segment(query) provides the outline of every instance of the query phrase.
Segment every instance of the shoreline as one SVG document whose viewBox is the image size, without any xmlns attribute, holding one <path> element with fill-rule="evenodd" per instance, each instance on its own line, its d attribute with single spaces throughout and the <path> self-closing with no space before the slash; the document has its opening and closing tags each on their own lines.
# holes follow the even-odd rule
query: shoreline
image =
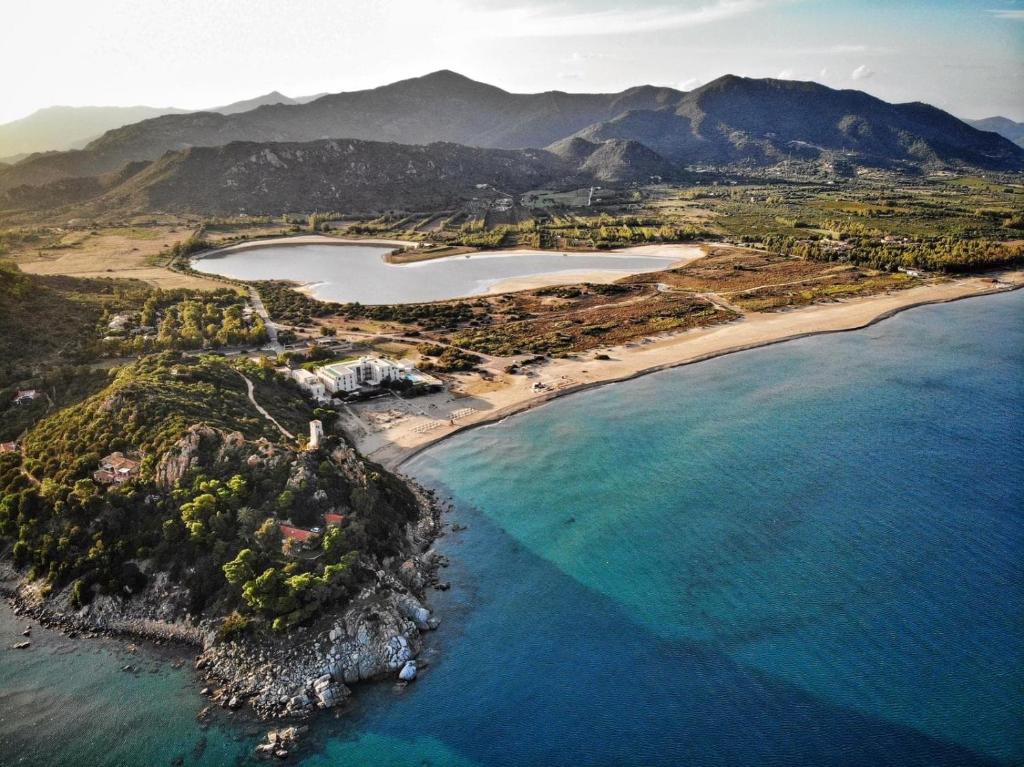
<svg viewBox="0 0 1024 767">
<path fill-rule="evenodd" d="M 427 301 L 403 301 L 397 303 L 438 303 L 476 298 L 484 296 L 587 282 L 598 284 L 610 284 L 627 277 L 648 272 L 675 269 L 702 258 L 712 243 L 657 243 L 603 251 L 544 250 L 535 248 L 477 249 L 467 253 L 447 254 L 406 262 L 394 263 L 389 259 L 394 251 L 381 255 L 384 263 L 395 269 L 423 267 L 433 262 L 451 259 L 486 259 L 507 258 L 520 255 L 564 256 L 568 259 L 582 257 L 635 258 L 656 258 L 665 260 L 663 267 L 637 272 L 632 269 L 606 269 L 595 267 L 544 272 L 501 278 L 474 293 Z M 196 268 L 197 262 L 227 253 L 268 247 L 325 244 L 340 246 L 365 245 L 374 246 L 403 245 L 400 240 L 357 240 L 327 237 L 322 235 L 304 235 L 296 237 L 275 238 L 238 243 L 225 247 L 202 251 L 189 257 L 189 268 L 195 273 L 207 277 L 251 284 L 252 278 L 231 277 Z M 291 284 L 292 289 L 311 299 L 324 303 L 337 303 L 336 300 L 317 295 L 317 289 L 331 283 L 323 279 Z M 419 248 L 421 243 L 403 243 Z"/>
<path fill-rule="evenodd" d="M 357 594 L 343 604 L 324 609 L 302 627 L 277 637 L 268 632 L 231 639 L 217 638 L 221 615 L 191 616 L 178 605 L 165 609 L 180 595 L 159 570 L 142 591 L 127 599 L 117 595 L 98 595 L 84 608 L 69 607 L 70 585 L 53 595 L 45 595 L 8 562 L 0 562 L 0 598 L 18 621 L 30 621 L 76 642 L 106 637 L 120 647 L 144 646 L 175 654 L 179 668 L 188 668 L 192 683 L 204 703 L 196 718 L 203 724 L 216 708 L 251 712 L 255 726 L 282 726 L 292 722 L 291 747 L 305 729 L 293 726 L 330 710 L 345 712 L 354 688 L 391 679 L 405 687 L 430 661 L 420 658 L 428 634 L 442 623 L 429 606 L 431 590 L 446 590 L 451 584 L 440 580 L 440 570 L 449 563 L 433 546 L 443 533 L 442 513 L 449 508 L 430 491 L 407 477 L 397 477 L 416 497 L 418 517 L 407 524 L 403 548 L 390 561 L 372 558 L 358 563 L 365 577 Z M 30 635 L 26 645 L 8 650 L 32 649 Z"/>
<path fill-rule="evenodd" d="M 191 260 L 197 260 L 212 255 L 224 252 L 268 247 L 310 245 L 328 245 L 349 246 L 353 245 L 407 247 L 419 248 L 422 244 L 417 241 L 411 241 L 392 239 L 368 238 L 364 239 L 348 237 L 344 238 L 320 234 L 306 234 L 300 235 L 283 237 L 278 235 L 239 242 L 222 247 L 210 248 L 192 256 Z"/>
<path fill-rule="evenodd" d="M 743 335 L 736 329 L 751 329 L 752 325 L 741 320 L 710 328 L 687 332 L 655 342 L 669 348 L 683 346 L 672 358 L 639 367 L 628 365 L 629 357 L 640 363 L 638 352 L 624 347 L 614 347 L 609 350 L 623 355 L 627 362 L 624 373 L 605 377 L 596 377 L 555 390 L 519 397 L 470 421 L 441 430 L 435 434 L 423 433 L 411 444 L 402 445 L 393 442 L 368 451 L 365 440 L 355 439 L 356 447 L 368 458 L 393 471 L 400 471 L 403 465 L 427 449 L 459 433 L 498 422 L 510 416 L 531 410 L 565 396 L 724 356 L 814 336 L 863 330 L 910 309 L 1011 292 L 1024 288 L 1024 271 L 1000 275 L 1010 280 L 995 287 L 981 287 L 982 278 L 974 277 L 892 293 L 834 304 L 816 305 L 786 312 L 773 313 L 775 317 L 805 319 L 812 325 L 814 319 L 832 309 L 837 317 L 824 317 L 825 321 L 840 320 L 835 326 L 814 327 L 778 335 L 767 334 L 743 343 L 723 345 L 693 354 L 687 354 L 702 340 L 721 334 L 727 337 Z M 549 362 L 556 372 L 586 365 L 592 367 L 608 364 L 591 359 L 584 360 L 579 358 Z M 872 306 L 880 310 L 863 316 L 856 309 Z M 931 294 L 926 297 L 907 296 L 915 291 Z M 854 315 L 844 324 L 842 315 Z M 903 297 L 917 300 L 900 301 Z"/>
</svg>

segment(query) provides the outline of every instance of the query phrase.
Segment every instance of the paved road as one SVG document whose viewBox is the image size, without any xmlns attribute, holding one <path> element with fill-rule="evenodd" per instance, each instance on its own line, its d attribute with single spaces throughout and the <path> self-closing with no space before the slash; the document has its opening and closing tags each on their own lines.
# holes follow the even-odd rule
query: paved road
<svg viewBox="0 0 1024 767">
<path fill-rule="evenodd" d="M 278 355 L 284 351 L 284 347 L 280 343 L 278 339 L 278 325 L 272 321 L 266 308 L 257 290 L 254 286 L 250 286 L 249 290 L 250 294 L 250 299 L 254 310 L 263 319 L 269 340 L 268 344 Z"/>
</svg>

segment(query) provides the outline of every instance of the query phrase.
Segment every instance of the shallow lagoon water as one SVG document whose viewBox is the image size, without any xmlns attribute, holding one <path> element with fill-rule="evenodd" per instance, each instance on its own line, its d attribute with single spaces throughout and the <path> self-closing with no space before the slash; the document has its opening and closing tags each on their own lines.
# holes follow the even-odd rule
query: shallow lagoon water
<svg viewBox="0 0 1024 767">
<path fill-rule="evenodd" d="M 404 692 L 387 683 L 360 690 L 351 716 L 321 720 L 300 762 L 309 765 L 1010 765 L 1024 760 L 1024 300 L 1021 292 L 913 310 L 857 333 L 815 337 L 726 357 L 567 397 L 500 423 L 461 434 L 419 455 L 405 470 L 453 497 L 463 530 L 438 541 L 451 560 L 452 590 L 430 597 L 445 622 L 429 639 L 430 668 Z M 25 764 L 76 764 L 98 738 L 128 738 L 105 764 L 161 764 L 183 752 L 186 765 L 246 762 L 251 745 L 228 724 L 210 729 L 205 752 L 195 757 L 194 702 L 185 670 L 133 677 L 89 650 L 52 659 L 2 652 L 0 746 L 33 758 Z M 83 714 L 96 728 L 77 727 L 79 691 L 98 691 Z M 136 753 L 127 721 L 141 733 Z"/>
<path fill-rule="evenodd" d="M 665 269 L 679 259 L 673 256 L 539 253 L 528 251 L 504 251 L 442 258 L 406 264 L 389 264 L 382 257 L 394 248 L 379 246 L 302 244 L 230 250 L 193 261 L 193 268 L 199 271 L 245 280 L 290 280 L 309 284 L 313 295 L 322 300 L 379 304 L 429 302 L 486 293 L 492 286 L 509 279 L 539 275 L 571 273 L 578 274 L 594 271 L 619 271 L 623 276 Z"/>
</svg>

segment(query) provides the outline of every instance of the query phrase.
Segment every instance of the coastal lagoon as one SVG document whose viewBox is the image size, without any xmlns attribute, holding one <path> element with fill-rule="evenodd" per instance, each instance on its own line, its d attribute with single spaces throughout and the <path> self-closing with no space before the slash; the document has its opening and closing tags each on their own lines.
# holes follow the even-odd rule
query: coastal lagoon
<svg viewBox="0 0 1024 767">
<path fill-rule="evenodd" d="M 585 279 L 587 274 L 595 271 L 619 273 L 623 276 L 666 269 L 680 259 L 679 255 L 545 253 L 533 251 L 499 251 L 447 257 L 405 264 L 390 264 L 383 257 L 395 248 L 381 245 L 284 244 L 230 249 L 193 261 L 192 268 L 201 272 L 245 280 L 288 280 L 308 284 L 311 294 L 319 299 L 344 303 L 389 304 L 427 302 L 483 294 L 504 281 L 544 275 L 558 275 L 554 282 L 565 282 L 569 277 Z"/>
<path fill-rule="evenodd" d="M 859 332 L 813 337 L 724 357 L 573 395 L 495 424 L 457 435 L 415 457 L 403 470 L 454 499 L 451 520 L 469 527 L 441 538 L 437 547 L 451 558 L 451 590 L 430 595 L 443 626 L 428 637 L 428 669 L 404 691 L 388 682 L 358 689 L 351 714 L 319 719 L 298 763 L 390 765 L 1010 765 L 1024 763 L 1024 364 L 1024 291 L 911 310 Z M 248 763 L 255 739 L 226 716 L 202 733 L 193 719 L 200 704 L 186 667 L 136 675 L 117 670 L 128 660 L 109 644 L 35 637 L 30 651 L 4 650 L 0 674 L 0 749 L 6 763 L 139 765 Z M 7 646 L 20 636 L 7 611 L 0 611 L 0 640 Z"/>
</svg>

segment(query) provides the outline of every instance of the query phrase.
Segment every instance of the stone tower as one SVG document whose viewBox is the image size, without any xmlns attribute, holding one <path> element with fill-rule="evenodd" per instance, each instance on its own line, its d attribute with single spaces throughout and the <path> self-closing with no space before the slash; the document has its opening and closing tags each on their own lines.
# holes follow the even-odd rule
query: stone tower
<svg viewBox="0 0 1024 767">
<path fill-rule="evenodd" d="M 322 423 L 320 420 L 311 420 L 310 425 L 309 449 L 313 450 L 318 449 L 324 435 Z"/>
</svg>

